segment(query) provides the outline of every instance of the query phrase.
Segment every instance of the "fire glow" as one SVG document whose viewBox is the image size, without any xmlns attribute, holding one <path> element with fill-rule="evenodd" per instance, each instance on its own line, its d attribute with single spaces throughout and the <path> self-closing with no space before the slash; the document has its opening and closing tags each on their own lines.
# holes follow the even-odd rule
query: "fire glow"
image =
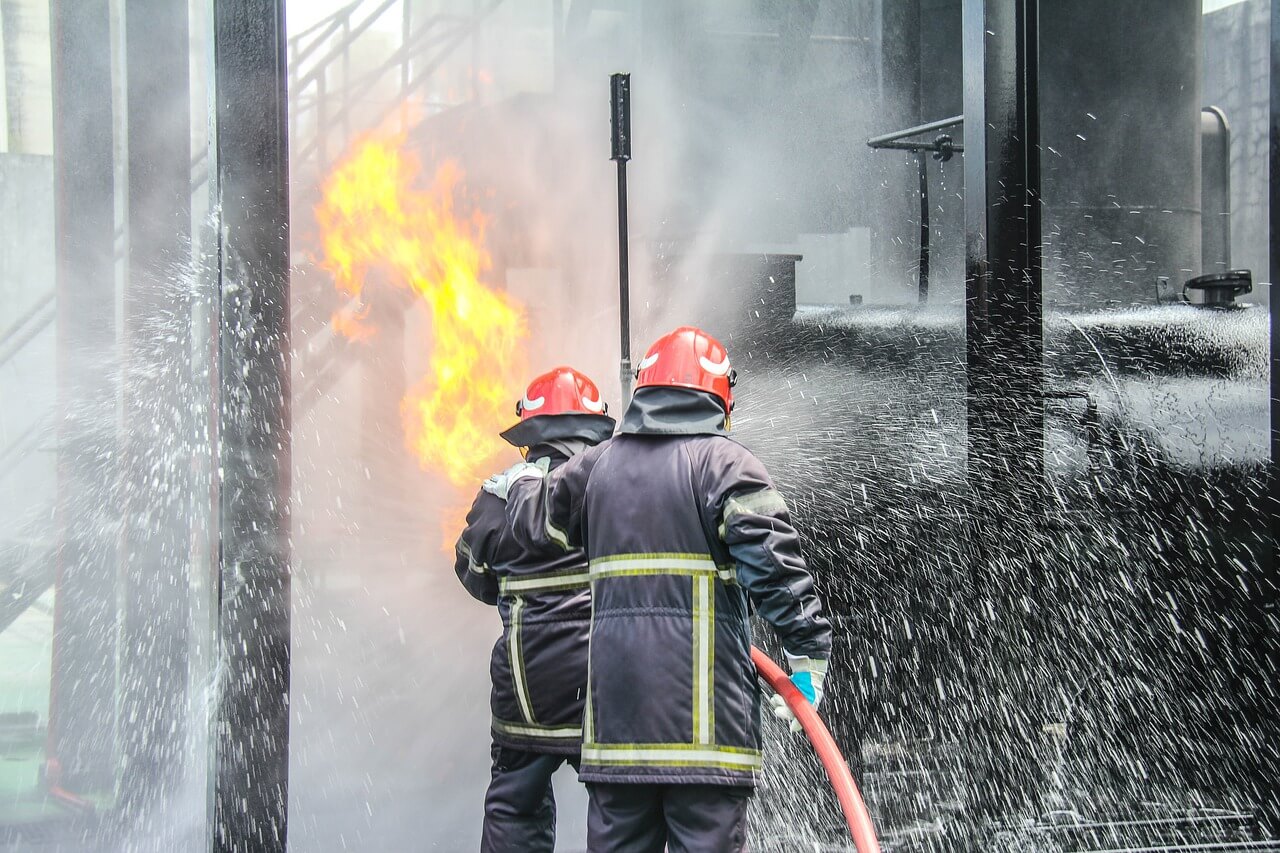
<svg viewBox="0 0 1280 853">
<path fill-rule="evenodd" d="M 455 161 L 443 161 L 428 180 L 416 157 L 405 149 L 403 138 L 372 137 L 356 147 L 328 177 L 317 213 L 323 242 L 322 266 L 333 275 L 339 291 L 363 303 L 359 309 L 341 311 L 332 318 L 334 331 L 358 342 L 377 333 L 368 316 L 369 300 L 378 300 L 378 289 L 364 290 L 370 277 L 413 293 L 428 309 L 431 325 L 428 371 L 407 394 L 401 406 L 406 443 L 424 469 L 439 474 L 456 487 L 474 487 L 510 448 L 496 434 L 512 420 L 512 401 L 518 397 L 525 366 L 526 320 L 521 305 L 484 283 L 492 264 L 484 243 L 485 220 L 480 213 L 462 213 L 457 209 L 464 173 Z"/>
</svg>

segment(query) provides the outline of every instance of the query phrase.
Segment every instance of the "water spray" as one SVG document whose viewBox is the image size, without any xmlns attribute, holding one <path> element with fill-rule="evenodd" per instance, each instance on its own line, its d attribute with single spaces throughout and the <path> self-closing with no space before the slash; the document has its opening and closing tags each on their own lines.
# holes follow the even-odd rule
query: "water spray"
<svg viewBox="0 0 1280 853">
<path fill-rule="evenodd" d="M 751 658 L 759 674 L 778 695 L 782 696 L 800 724 L 823 765 L 840 805 L 852 839 L 859 853 L 880 853 L 881 849 L 869 814 L 847 764 L 830 733 L 814 708 L 781 668 L 754 645 L 751 649 Z"/>
</svg>

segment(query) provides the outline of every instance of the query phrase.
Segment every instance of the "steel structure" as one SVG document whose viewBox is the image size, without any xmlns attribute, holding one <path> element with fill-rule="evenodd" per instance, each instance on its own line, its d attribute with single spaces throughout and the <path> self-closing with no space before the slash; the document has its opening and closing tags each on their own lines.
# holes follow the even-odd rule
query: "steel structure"
<svg viewBox="0 0 1280 853">
<path fill-rule="evenodd" d="M 214 849 L 220 851 L 285 851 L 287 834 L 290 657 L 290 569 L 289 516 L 291 469 L 288 108 L 284 0 L 223 0 L 214 6 L 214 137 L 212 167 L 221 219 L 218 247 L 219 322 L 217 407 L 220 562 L 217 595 L 217 629 L 222 669 L 214 727 Z"/>
<path fill-rule="evenodd" d="M 968 474 L 977 501 L 1035 508 L 1043 503 L 1043 370 L 1040 187 L 1038 3 L 1034 0 L 966 0 L 964 5 L 965 157 L 966 289 L 968 445 Z"/>
<path fill-rule="evenodd" d="M 54 154 L 58 423 L 58 473 L 56 526 L 60 538 L 56 574 L 55 644 L 49 730 L 50 753 L 46 773 L 55 788 L 74 796 L 111 787 L 114 775 L 113 739 L 101 733 L 116 731 L 114 626 L 117 591 L 117 569 L 107 484 L 114 481 L 115 438 L 113 424 L 116 388 L 111 354 L 115 343 L 115 292 L 112 271 L 114 220 L 113 136 L 110 21 L 107 6 L 54 2 L 50 6 L 53 59 Z"/>
</svg>

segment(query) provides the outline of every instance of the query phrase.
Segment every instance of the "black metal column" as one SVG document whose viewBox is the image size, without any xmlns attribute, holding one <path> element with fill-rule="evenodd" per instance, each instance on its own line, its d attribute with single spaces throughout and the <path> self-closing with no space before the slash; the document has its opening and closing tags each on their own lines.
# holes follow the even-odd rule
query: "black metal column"
<svg viewBox="0 0 1280 853">
<path fill-rule="evenodd" d="M 966 273 L 967 462 L 972 507 L 966 599 L 955 604 L 969 621 L 954 633 L 950 658 L 962 695 L 953 715 L 967 749 L 969 850 L 985 848 L 990 842 L 990 821 L 1026 811 L 1037 788 L 1035 674 L 1044 668 L 1042 650 L 1031 641 L 1035 628 L 1022 609 L 1027 596 L 1036 594 L 1035 522 L 1043 503 L 1043 445 L 1040 178 L 1037 102 L 1038 70 L 1037 0 L 965 0 L 963 8 Z"/>
<path fill-rule="evenodd" d="M 980 504 L 1034 510 L 1043 500 L 1043 366 L 1039 123 L 1037 103 L 1038 73 L 1037 0 L 966 0 L 964 7 L 965 169 L 968 477 L 975 498 Z"/>
<path fill-rule="evenodd" d="M 289 260 L 286 43 L 283 0 L 221 0 L 214 7 L 215 93 L 215 180 L 221 215 L 219 253 L 219 437 L 221 550 L 218 621 L 222 677 L 215 727 L 214 851 L 284 851 L 286 846 L 290 652 L 290 578 L 289 511 L 291 466 Z"/>
<path fill-rule="evenodd" d="M 929 294 L 930 262 L 930 231 L 928 177 L 928 154 L 924 151 L 918 151 L 917 156 L 919 174 L 920 216 L 919 226 L 920 230 L 920 248 L 918 274 L 918 300 L 920 304 L 927 304 Z"/>
<path fill-rule="evenodd" d="M 881 50 L 879 58 L 881 81 L 878 113 L 884 120 L 883 131 L 916 126 L 929 117 L 922 115 L 921 96 L 921 22 L 922 12 L 919 0 L 897 0 L 881 4 Z M 908 225 L 914 222 L 920 210 L 918 200 L 911 191 L 913 175 L 909 171 L 910 159 L 887 155 L 883 163 L 877 160 L 876 167 L 883 170 L 882 180 L 877 181 L 878 209 L 885 211 L 882 217 L 873 217 L 871 246 L 874 268 L 881 275 L 906 287 L 916 260 L 909 255 L 914 238 Z"/>
<path fill-rule="evenodd" d="M 193 390 L 190 376 L 191 306 L 191 131 L 188 63 L 190 54 L 187 5 L 166 0 L 126 0 L 124 7 L 126 88 L 128 276 L 124 294 L 125 365 L 123 369 L 125 498 L 122 688 L 122 752 L 121 815 L 154 838 L 180 829 L 161 797 L 178 790 L 185 767 L 188 688 L 187 653 L 191 620 L 189 596 L 191 475 Z"/>
<path fill-rule="evenodd" d="M 1280 376 L 1280 301 L 1277 297 L 1276 283 L 1280 281 L 1280 0 L 1271 0 L 1270 74 L 1269 188 L 1269 258 L 1271 290 L 1269 294 L 1271 371 L 1270 376 L 1271 477 L 1270 514 L 1273 545 L 1273 571 L 1280 569 L 1280 386 L 1277 382 Z"/>
<path fill-rule="evenodd" d="M 115 777 L 116 685 L 116 616 L 115 419 L 115 293 L 113 269 L 114 201 L 110 33 L 107 3 L 50 2 L 53 84 L 55 224 L 57 309 L 58 460 L 57 521 L 61 540 L 57 573 L 47 782 L 74 795 L 111 789 Z"/>
<path fill-rule="evenodd" d="M 1280 724 L 1274 712 L 1275 673 L 1280 665 L 1280 640 L 1275 629 L 1280 600 L 1277 595 L 1280 590 L 1280 297 L 1276 284 L 1280 279 L 1280 0 L 1272 0 L 1270 32 L 1269 224 L 1270 310 L 1270 419 L 1271 443 L 1268 506 L 1272 545 L 1270 573 L 1263 588 L 1256 595 L 1260 602 L 1258 626 L 1265 639 L 1260 680 L 1265 687 L 1260 693 L 1263 707 L 1259 716 L 1267 726 L 1259 743 L 1275 743 L 1280 733 Z M 1260 750 L 1264 757 L 1262 777 L 1273 781 L 1280 770 L 1280 760 L 1273 750 Z M 1280 802 L 1271 797 L 1268 817 L 1273 830 L 1280 826 Z"/>
</svg>

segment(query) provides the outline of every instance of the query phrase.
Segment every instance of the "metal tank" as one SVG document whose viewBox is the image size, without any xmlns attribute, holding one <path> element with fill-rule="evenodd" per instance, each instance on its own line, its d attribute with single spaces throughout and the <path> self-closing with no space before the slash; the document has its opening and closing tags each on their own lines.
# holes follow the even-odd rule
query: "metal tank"
<svg viewBox="0 0 1280 853">
<path fill-rule="evenodd" d="M 1041 3 L 1041 61 L 1040 114 L 1043 154 L 1045 303 L 1091 307 L 1110 303 L 1151 304 L 1161 276 L 1178 286 L 1201 272 L 1201 3 L 1197 0 L 1079 0 L 1072 3 Z"/>
</svg>

